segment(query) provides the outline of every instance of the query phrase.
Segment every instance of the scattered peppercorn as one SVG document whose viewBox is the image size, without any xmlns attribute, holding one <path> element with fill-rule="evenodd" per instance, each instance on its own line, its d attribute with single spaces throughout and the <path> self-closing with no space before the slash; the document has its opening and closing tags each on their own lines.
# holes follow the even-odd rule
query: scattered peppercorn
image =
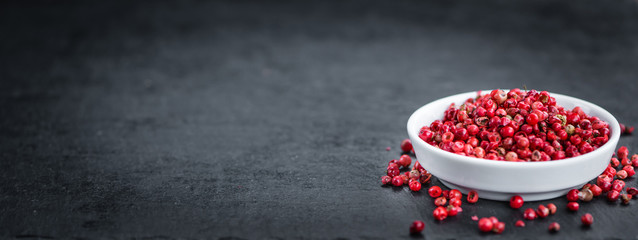
<svg viewBox="0 0 638 240">
<path fill-rule="evenodd" d="M 570 202 L 567 204 L 567 208 L 571 211 L 578 211 L 579 208 L 579 204 L 576 202 Z"/>
<path fill-rule="evenodd" d="M 401 150 L 406 153 L 411 151 L 413 150 L 413 146 L 410 139 L 405 139 L 401 142 L 400 146 Z"/>
<path fill-rule="evenodd" d="M 550 210 L 542 204 L 538 206 L 537 211 L 537 216 L 539 216 L 540 218 L 544 218 L 550 215 Z"/>
<path fill-rule="evenodd" d="M 410 190 L 414 191 L 415 192 L 419 191 L 421 188 L 421 183 L 419 181 L 415 180 L 410 180 L 409 186 Z"/>
<path fill-rule="evenodd" d="M 449 200 L 449 205 L 455 206 L 458 207 L 462 205 L 461 199 L 457 198 L 453 198 Z"/>
<path fill-rule="evenodd" d="M 400 165 L 405 168 L 409 167 L 409 166 L 411 163 L 411 157 L 409 155 L 405 154 L 404 154 L 400 156 L 399 161 L 399 165 Z"/>
<path fill-rule="evenodd" d="M 392 180 L 392 184 L 397 187 L 402 186 L 403 184 L 403 178 L 400 176 L 394 176 Z"/>
<path fill-rule="evenodd" d="M 494 223 L 488 218 L 481 218 L 478 222 L 478 226 L 479 230 L 483 232 L 487 232 L 492 231 Z"/>
<path fill-rule="evenodd" d="M 459 190 L 455 189 L 453 189 L 449 191 L 449 197 L 447 198 L 454 199 L 452 198 L 457 198 L 461 199 L 462 198 L 462 194 Z"/>
<path fill-rule="evenodd" d="M 447 211 L 448 216 L 456 216 L 458 213 L 462 211 L 462 208 L 458 206 L 450 205 L 448 205 L 446 209 Z"/>
<path fill-rule="evenodd" d="M 612 190 L 618 191 L 618 192 L 622 191 L 622 190 L 625 186 L 625 182 L 622 180 L 614 180 L 612 184 Z"/>
<path fill-rule="evenodd" d="M 535 209 L 529 208 L 525 210 L 523 214 L 523 218 L 524 218 L 528 220 L 532 220 L 536 219 L 537 216 L 535 211 L 533 210 Z"/>
<path fill-rule="evenodd" d="M 579 197 L 578 198 L 579 190 L 575 189 L 571 189 L 567 194 L 566 196 L 568 201 L 572 202 L 577 201 Z"/>
<path fill-rule="evenodd" d="M 548 206 L 547 207 L 549 210 L 550 214 L 552 214 L 552 215 L 556 213 L 557 209 L 557 206 L 555 204 L 551 203 L 550 203 L 546 205 Z"/>
<path fill-rule="evenodd" d="M 447 211 L 445 207 L 439 206 L 433 212 L 433 216 L 436 220 L 441 221 L 448 217 L 446 216 L 448 215 Z"/>
<path fill-rule="evenodd" d="M 592 193 L 594 197 L 598 196 L 602 194 L 602 190 L 598 185 L 594 184 L 592 184 L 589 189 Z"/>
<path fill-rule="evenodd" d="M 492 231 L 497 234 L 499 234 L 503 232 L 505 228 L 505 223 L 503 222 L 497 222 L 497 223 L 493 225 L 493 227 Z"/>
<path fill-rule="evenodd" d="M 467 202 L 470 203 L 476 203 L 478 201 L 479 197 L 478 193 L 476 191 L 472 190 L 473 191 L 468 192 L 467 198 Z"/>
<path fill-rule="evenodd" d="M 511 208 L 518 209 L 522 207 L 524 203 L 522 196 L 516 195 L 510 199 L 510 206 Z"/>
<path fill-rule="evenodd" d="M 620 193 L 619 192 L 615 190 L 612 190 L 608 192 L 607 197 L 608 201 L 613 202 L 617 201 L 619 197 Z"/>
<path fill-rule="evenodd" d="M 391 177 L 386 175 L 387 176 L 382 176 L 381 181 L 382 179 L 382 184 L 385 185 L 389 184 L 392 180 L 392 178 Z"/>
<path fill-rule="evenodd" d="M 578 199 L 582 201 L 587 202 L 591 201 L 593 197 L 593 192 L 588 188 L 582 189 L 584 190 L 579 191 L 578 195 Z"/>
<path fill-rule="evenodd" d="M 438 186 L 433 186 L 428 189 L 428 193 L 431 197 L 435 198 L 441 196 L 441 192 L 442 192 L 440 187 Z"/>
<path fill-rule="evenodd" d="M 560 226 L 557 222 L 553 222 L 551 223 L 550 223 L 549 227 L 549 231 L 552 232 L 558 232 L 560 230 Z"/>
<path fill-rule="evenodd" d="M 443 197 L 439 197 L 435 199 L 434 204 L 437 206 L 445 206 L 447 203 L 447 199 Z"/>
<path fill-rule="evenodd" d="M 589 213 L 585 213 L 581 218 L 581 221 L 584 226 L 588 226 L 592 225 L 594 220 L 593 216 Z"/>
<path fill-rule="evenodd" d="M 476 124 L 467 125 L 471 119 L 463 124 L 450 125 L 446 123 L 438 123 L 438 127 L 446 129 L 445 136 L 436 136 L 446 142 L 459 154 L 496 160 L 519 161 L 528 157 L 535 161 L 557 160 L 566 157 L 565 152 L 572 152 L 566 155 L 576 156 L 594 150 L 591 138 L 585 141 L 585 138 L 592 135 L 592 129 L 602 131 L 605 136 L 609 134 L 608 125 L 594 117 L 590 119 L 583 116 L 581 109 L 575 107 L 568 116 L 551 116 L 565 119 L 562 126 L 559 122 L 544 123 L 548 116 L 540 110 L 534 108 L 544 106 L 535 102 L 526 118 L 515 120 L 510 113 L 511 109 L 504 110 L 497 108 L 492 116 L 486 115 L 485 119 L 477 119 Z M 626 184 L 623 180 L 635 176 L 635 167 L 638 167 L 638 154 L 633 154 L 630 158 L 628 148 L 621 145 L 603 173 L 596 178 L 596 183 L 587 183 L 580 189 L 571 189 L 566 196 L 569 202 L 566 207 L 572 211 L 578 211 L 579 207 L 578 200 L 588 202 L 605 192 L 608 200 L 615 203 L 620 197 L 622 204 L 628 204 L 638 192 L 636 186 L 624 189 Z M 432 176 L 417 160 L 411 170 L 402 172 L 399 168 L 409 168 L 412 160 L 409 154 L 403 154 L 400 158 L 389 161 L 386 175 L 380 178 L 383 185 L 391 184 L 397 186 L 409 185 L 410 190 L 419 192 L 422 184 L 428 183 Z M 433 212 L 433 217 L 440 222 L 450 216 L 455 216 L 462 211 L 461 193 L 458 189 L 444 190 L 437 186 L 433 186 L 428 189 L 428 194 L 435 199 L 436 208 Z M 542 127 L 548 129 L 543 129 L 543 138 L 550 138 L 569 142 L 573 145 L 581 145 L 561 153 L 563 157 L 555 159 L 549 158 L 556 153 L 547 153 L 561 148 L 560 142 L 544 143 L 535 137 L 529 138 L 521 137 L 515 138 L 518 130 L 530 135 Z M 550 203 L 545 206 L 541 204 L 536 210 L 529 208 L 524 211 L 523 218 L 529 220 L 544 218 L 557 212 L 556 204 Z M 484 232 L 502 233 L 506 225 L 493 216 L 479 220 L 479 229 Z M 523 198 L 517 195 L 510 198 L 510 207 L 517 209 L 522 207 L 524 203 Z M 414 221 L 410 227 L 410 234 L 420 233 L 424 227 L 423 221 Z M 404 153 L 413 153 L 412 143 L 406 138 L 400 145 Z M 477 192 L 473 190 L 467 193 L 467 203 L 476 203 L 479 197 Z M 581 216 L 581 221 L 584 226 L 590 226 L 593 222 L 593 216 L 588 213 Z M 521 120 L 525 122 L 539 124 L 532 126 L 525 124 L 518 129 L 508 124 Z M 549 226 L 549 231 L 556 232 L 560 230 L 560 225 L 553 221 Z M 491 104 L 500 104 L 509 100 L 503 99 L 500 93 Z M 521 219 L 515 222 L 515 227 L 524 227 L 525 223 Z M 453 108 L 453 104 L 446 112 L 446 117 Z M 582 146 L 587 142 L 586 151 L 582 151 Z M 472 215 L 471 220 L 478 221 L 478 217 Z M 516 150 L 517 147 L 527 150 L 522 152 Z M 553 137 L 548 133 L 555 129 Z M 461 110 L 457 114 L 464 115 Z M 600 131 L 594 135 L 600 136 Z"/>
<path fill-rule="evenodd" d="M 624 205 L 628 205 L 629 204 L 631 199 L 632 199 L 633 195 L 629 194 L 624 193 L 626 194 L 620 194 L 621 201 Z"/>
<path fill-rule="evenodd" d="M 424 222 L 422 221 L 414 221 L 410 226 L 409 230 L 411 234 L 418 234 L 422 232 L 425 226 Z"/>
</svg>

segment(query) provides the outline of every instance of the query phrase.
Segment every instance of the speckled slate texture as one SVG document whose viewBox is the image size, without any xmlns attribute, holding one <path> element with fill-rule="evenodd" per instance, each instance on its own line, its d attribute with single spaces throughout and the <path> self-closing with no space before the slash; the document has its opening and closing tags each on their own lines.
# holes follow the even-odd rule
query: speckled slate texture
<svg viewBox="0 0 638 240">
<path fill-rule="evenodd" d="M 512 226 L 523 212 L 509 209 L 505 203 L 483 200 L 475 205 L 464 205 L 464 212 L 439 224 L 432 219 L 433 202 L 427 194 L 379 186 L 388 160 L 399 157 L 398 144 L 405 137 L 406 118 L 419 106 L 447 95 L 480 89 L 527 87 L 570 95 L 596 103 L 614 114 L 622 122 L 638 126 L 638 110 L 635 103 L 638 80 L 638 2 L 634 1 L 487 1 L 144 1 L 13 1 L 0 3 L 0 224 L 0 238 L 76 238 L 365 239 L 409 238 L 408 223 L 419 218 L 426 221 L 425 239 L 510 238 L 638 238 L 638 200 L 625 207 L 599 199 L 582 205 L 577 214 L 567 212 L 564 198 L 549 200 L 560 207 L 556 216 L 528 223 L 524 229 Z M 479 234 L 470 216 L 497 216 L 508 224 L 503 235 Z M 592 229 L 581 229 L 578 216 L 589 211 L 596 217 Z M 636 136 L 621 138 L 620 143 L 638 153 Z M 546 227 L 554 220 L 562 224 L 561 233 L 549 234 Z M 627 185 L 638 185 L 634 177 Z"/>
</svg>

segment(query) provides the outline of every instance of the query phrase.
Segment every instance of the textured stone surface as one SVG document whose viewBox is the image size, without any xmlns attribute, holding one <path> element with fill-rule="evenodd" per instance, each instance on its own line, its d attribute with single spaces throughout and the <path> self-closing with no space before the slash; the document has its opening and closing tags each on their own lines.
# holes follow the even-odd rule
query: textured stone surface
<svg viewBox="0 0 638 240">
<path fill-rule="evenodd" d="M 634 105 L 638 72 L 638 4 L 634 1 L 333 1 L 302 2 L 202 1 L 156 2 L 107 1 L 95 3 L 64 1 L 0 2 L 0 236 L 32 238 L 110 237 L 121 238 L 407 238 L 410 221 L 424 219 L 427 239 L 484 237 L 469 216 L 497 216 L 508 225 L 501 237 L 636 238 L 638 229 L 631 227 L 637 217 L 637 201 L 626 207 L 599 199 L 582 205 L 578 214 L 568 213 L 564 198 L 547 201 L 558 205 L 558 214 L 517 229 L 513 224 L 523 212 L 509 209 L 505 203 L 481 200 L 475 205 L 464 204 L 464 212 L 439 224 L 432 219 L 433 202 L 425 192 L 417 193 L 379 186 L 387 161 L 399 157 L 398 144 L 405 136 L 406 119 L 418 106 L 447 95 L 480 89 L 524 87 L 547 90 L 589 100 L 607 109 L 622 122 L 638 126 L 638 114 Z M 581 229 L 579 215 L 591 212 L 596 219 L 592 229 Z M 635 137 L 622 137 L 620 143 L 638 153 Z M 554 220 L 562 224 L 560 233 L 550 236 L 546 227 Z M 529 203 L 524 207 L 536 207 L 538 203 Z M 627 185 L 637 186 L 635 178 Z"/>
</svg>

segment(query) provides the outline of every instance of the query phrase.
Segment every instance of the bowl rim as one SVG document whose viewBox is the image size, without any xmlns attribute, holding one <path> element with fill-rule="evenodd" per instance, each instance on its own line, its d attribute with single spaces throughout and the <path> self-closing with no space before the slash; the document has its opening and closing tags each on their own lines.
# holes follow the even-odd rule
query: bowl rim
<svg viewBox="0 0 638 240">
<path fill-rule="evenodd" d="M 471 165 L 481 165 L 489 167 L 495 167 L 509 169 L 557 167 L 581 163 L 586 163 L 592 153 L 605 151 L 605 149 L 615 147 L 620 137 L 620 127 L 618 122 L 614 116 L 602 107 L 587 101 L 573 97 L 557 93 L 549 92 L 550 96 L 555 97 L 557 96 L 570 102 L 574 102 L 576 106 L 582 106 L 586 105 L 593 112 L 600 112 L 595 116 L 601 118 L 603 114 L 609 121 L 606 120 L 610 127 L 610 137 L 608 141 L 600 147 L 589 153 L 574 157 L 567 158 L 559 160 L 532 162 L 515 162 L 491 160 L 464 156 L 446 151 L 432 146 L 421 139 L 417 134 L 418 131 L 412 131 L 411 126 L 417 124 L 415 122 L 418 117 L 428 111 L 424 111 L 432 106 L 444 103 L 449 104 L 456 101 L 454 100 L 463 96 L 473 94 L 488 93 L 493 90 L 479 90 L 456 94 L 438 99 L 419 107 L 409 118 L 407 124 L 407 128 L 410 139 L 417 139 L 419 142 L 412 142 L 412 144 L 424 145 L 426 149 L 433 151 L 450 159 Z M 510 89 L 500 89 L 507 92 Z M 419 129 L 425 125 L 417 127 Z"/>
</svg>

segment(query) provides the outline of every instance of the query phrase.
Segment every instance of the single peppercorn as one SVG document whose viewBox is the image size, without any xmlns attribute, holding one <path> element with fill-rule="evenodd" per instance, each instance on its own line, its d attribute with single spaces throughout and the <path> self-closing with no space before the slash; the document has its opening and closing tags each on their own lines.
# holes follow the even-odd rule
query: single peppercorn
<svg viewBox="0 0 638 240">
<path fill-rule="evenodd" d="M 515 226 L 518 227 L 525 227 L 525 223 L 521 220 L 517 220 L 515 223 Z"/>
<path fill-rule="evenodd" d="M 594 184 L 592 184 L 589 189 L 592 193 L 594 197 L 598 196 L 602 194 L 602 190 L 598 185 Z"/>
<path fill-rule="evenodd" d="M 450 205 L 449 204 L 446 208 L 448 216 L 456 216 L 459 212 L 460 210 L 461 212 L 461 208 L 457 206 Z"/>
<path fill-rule="evenodd" d="M 528 115 L 526 120 L 527 124 L 531 125 L 532 126 L 536 125 L 537 124 L 539 120 L 539 116 L 537 114 L 533 113 L 532 113 Z"/>
<path fill-rule="evenodd" d="M 577 189 L 571 189 L 567 194 L 566 196 L 568 201 L 573 202 L 578 200 L 578 196 L 579 190 Z"/>
<path fill-rule="evenodd" d="M 421 182 L 421 184 L 424 184 L 430 181 L 432 175 L 427 172 L 426 170 L 422 170 L 420 175 L 419 182 Z"/>
<path fill-rule="evenodd" d="M 441 138 L 442 138 L 441 142 L 445 143 L 446 142 L 451 142 L 454 138 L 454 134 L 450 132 L 447 132 L 443 134 Z"/>
<path fill-rule="evenodd" d="M 552 214 L 552 215 L 556 213 L 557 209 L 557 206 L 555 204 L 551 203 L 550 203 L 546 205 L 548 206 L 547 207 L 549 210 L 550 214 Z"/>
<path fill-rule="evenodd" d="M 405 168 L 409 167 L 409 166 L 411 163 L 411 157 L 409 155 L 405 154 L 403 154 L 402 156 L 401 154 L 399 161 L 399 165 L 400 165 Z"/>
<path fill-rule="evenodd" d="M 428 193 L 431 197 L 435 198 L 441 196 L 441 192 L 442 192 L 441 188 L 438 186 L 433 186 L 428 189 Z"/>
<path fill-rule="evenodd" d="M 617 158 L 613 157 L 610 160 L 610 165 L 615 168 L 619 166 L 620 165 L 620 161 Z"/>
<path fill-rule="evenodd" d="M 468 192 L 467 198 L 467 202 L 470 203 L 476 203 L 478 201 L 479 197 L 478 193 L 476 191 L 472 190 L 473 191 Z"/>
<path fill-rule="evenodd" d="M 399 177 L 401 177 L 403 181 L 404 186 L 405 185 L 409 184 L 409 180 L 410 180 L 407 173 L 409 172 L 406 172 L 406 174 L 399 175 Z"/>
<path fill-rule="evenodd" d="M 584 226 L 589 226 L 593 224 L 594 220 L 593 216 L 589 213 L 585 213 L 581 218 L 581 221 Z"/>
<path fill-rule="evenodd" d="M 447 218 L 447 211 L 445 207 L 439 206 L 433 212 L 433 216 L 436 220 L 441 221 Z"/>
<path fill-rule="evenodd" d="M 612 184 L 612 188 L 611 189 L 616 191 L 618 192 L 622 191 L 622 190 L 625 186 L 625 182 L 622 180 L 614 180 Z"/>
<path fill-rule="evenodd" d="M 615 190 L 612 190 L 607 193 L 607 197 L 608 201 L 613 202 L 617 201 L 619 197 L 620 193 L 619 192 Z"/>
<path fill-rule="evenodd" d="M 628 176 L 628 174 L 624 169 L 622 170 L 617 171 L 616 176 L 619 179 L 626 179 Z"/>
<path fill-rule="evenodd" d="M 409 152 L 413 150 L 413 146 L 410 139 L 405 139 L 401 142 L 400 147 L 403 152 Z"/>
<path fill-rule="evenodd" d="M 410 234 L 417 234 L 421 233 L 424 229 L 425 225 L 423 221 L 413 221 L 409 228 Z"/>
<path fill-rule="evenodd" d="M 478 226 L 479 230 L 483 232 L 487 232 L 492 231 L 494 223 L 488 218 L 481 218 L 478 222 Z"/>
<path fill-rule="evenodd" d="M 626 192 L 631 195 L 634 196 L 638 195 L 638 189 L 635 187 L 629 187 L 631 188 L 627 188 Z"/>
<path fill-rule="evenodd" d="M 636 174 L 635 173 L 634 167 L 630 165 L 625 165 L 627 166 L 624 166 L 622 170 L 625 170 L 623 171 L 627 172 L 627 177 L 631 177 Z"/>
<path fill-rule="evenodd" d="M 385 185 L 389 184 L 392 180 L 392 178 L 391 177 L 386 175 L 387 176 L 382 176 L 381 178 L 383 186 L 384 185 Z"/>
<path fill-rule="evenodd" d="M 556 222 L 552 222 L 551 224 L 550 222 L 549 228 L 548 228 L 550 232 L 558 232 L 560 229 L 560 225 Z"/>
<path fill-rule="evenodd" d="M 617 151 L 617 155 L 619 159 L 627 158 L 628 156 L 628 152 L 629 154 L 627 147 L 625 146 L 621 146 Z"/>
<path fill-rule="evenodd" d="M 494 225 L 499 222 L 498 218 L 494 217 L 496 216 L 491 216 L 488 218 L 491 222 L 492 220 L 492 222 Z"/>
<path fill-rule="evenodd" d="M 447 203 L 447 199 L 443 197 L 439 197 L 435 199 L 434 204 L 437 206 L 445 206 Z"/>
<path fill-rule="evenodd" d="M 538 217 L 543 218 L 549 216 L 550 212 L 548 208 L 541 204 L 542 205 L 539 205 L 536 212 Z"/>
<path fill-rule="evenodd" d="M 401 186 L 405 183 L 403 183 L 403 178 L 400 176 L 394 176 L 392 179 L 392 184 L 397 187 Z"/>
<path fill-rule="evenodd" d="M 458 198 L 460 199 L 462 198 L 462 194 L 459 190 L 455 189 L 453 189 L 449 191 L 449 197 L 450 199 L 454 198 Z"/>
<path fill-rule="evenodd" d="M 461 206 L 462 204 L 462 203 L 461 199 L 457 198 L 453 198 L 449 200 L 449 205 L 451 205 L 457 207 Z"/>
<path fill-rule="evenodd" d="M 588 188 L 582 189 L 584 190 L 579 191 L 578 195 L 578 199 L 582 201 L 587 202 L 591 201 L 593 197 L 593 192 Z"/>
<path fill-rule="evenodd" d="M 503 232 L 505 228 L 505 223 L 503 222 L 497 222 L 497 223 L 493 225 L 493 227 L 492 231 L 497 234 L 499 234 Z"/>
<path fill-rule="evenodd" d="M 528 220 L 533 220 L 537 217 L 536 213 L 533 208 L 529 208 L 525 210 L 523 214 L 523 218 L 527 219 Z"/>
<path fill-rule="evenodd" d="M 625 205 L 629 204 L 631 199 L 632 199 L 633 195 L 629 194 L 624 193 L 626 194 L 621 194 L 620 196 L 621 202 Z"/>
<path fill-rule="evenodd" d="M 409 178 L 412 180 L 416 180 L 420 179 L 420 175 L 421 175 L 419 170 L 414 169 L 410 171 L 409 172 Z"/>
<path fill-rule="evenodd" d="M 415 192 L 419 191 L 421 188 L 421 183 L 417 180 L 411 180 L 409 184 L 410 191 L 411 190 Z"/>
<path fill-rule="evenodd" d="M 447 190 L 443 190 L 442 192 L 441 190 L 441 196 L 446 197 L 444 198 L 449 198 L 449 192 L 451 191 Z"/>
<path fill-rule="evenodd" d="M 518 209 L 522 207 L 524 203 L 522 196 L 516 195 L 510 199 L 510 206 L 511 208 Z"/>
<path fill-rule="evenodd" d="M 571 211 L 578 211 L 579 208 L 579 204 L 576 202 L 570 202 L 567 204 L 567 208 Z"/>
</svg>

